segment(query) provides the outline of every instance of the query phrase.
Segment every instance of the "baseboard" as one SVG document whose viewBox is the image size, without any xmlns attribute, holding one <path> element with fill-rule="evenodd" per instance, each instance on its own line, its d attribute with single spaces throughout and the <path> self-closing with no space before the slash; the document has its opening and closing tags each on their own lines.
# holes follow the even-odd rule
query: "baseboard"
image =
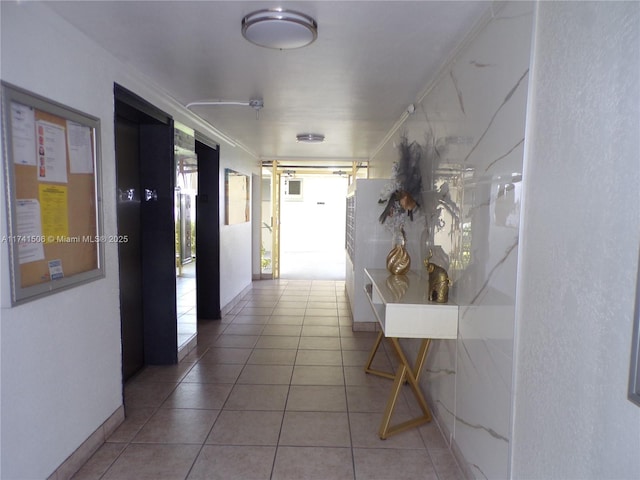
<svg viewBox="0 0 640 480">
<path fill-rule="evenodd" d="M 69 480 L 93 455 L 105 442 L 108 437 L 121 425 L 125 418 L 124 406 L 122 404 L 108 419 L 85 440 L 56 470 L 49 476 L 47 480 Z"/>
<path fill-rule="evenodd" d="M 252 288 L 253 284 L 251 283 L 246 287 L 237 295 L 221 309 L 221 314 L 223 317 L 227 315 L 237 306 L 240 301 Z"/>
<path fill-rule="evenodd" d="M 178 363 L 180 363 L 197 345 L 197 334 L 194 334 L 192 338 L 178 350 Z"/>
<path fill-rule="evenodd" d="M 372 332 L 379 331 L 379 329 L 378 322 L 353 322 L 352 326 L 352 330 L 355 331 Z"/>
</svg>

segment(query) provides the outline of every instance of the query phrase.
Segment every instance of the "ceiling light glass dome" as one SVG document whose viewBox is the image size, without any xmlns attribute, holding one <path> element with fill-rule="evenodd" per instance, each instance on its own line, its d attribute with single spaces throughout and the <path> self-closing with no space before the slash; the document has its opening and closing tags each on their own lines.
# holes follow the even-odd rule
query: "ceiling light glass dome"
<svg viewBox="0 0 640 480">
<path fill-rule="evenodd" d="M 282 50 L 300 48 L 311 44 L 317 37 L 317 24 L 313 18 L 301 13 L 284 9 L 279 8 L 260 10 L 246 15 L 242 21 L 242 35 L 250 42 L 263 47 Z"/>
</svg>

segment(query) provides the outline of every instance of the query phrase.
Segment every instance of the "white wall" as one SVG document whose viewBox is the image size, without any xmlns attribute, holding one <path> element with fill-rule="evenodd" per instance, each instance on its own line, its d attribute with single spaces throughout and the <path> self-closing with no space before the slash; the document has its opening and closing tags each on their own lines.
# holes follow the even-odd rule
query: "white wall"
<svg viewBox="0 0 640 480">
<path fill-rule="evenodd" d="M 631 479 L 640 477 L 640 409 L 627 400 L 633 312 L 640 231 L 640 2 L 542 2 L 537 6 L 530 102 L 527 124 L 525 202 L 523 218 L 516 333 L 516 355 L 511 476 L 515 478 Z"/>
<path fill-rule="evenodd" d="M 10 309 L 8 257 L 7 244 L 0 244 L 2 310 L 0 323 L 1 381 L 1 478 L 45 479 L 92 433 L 122 405 L 120 324 L 117 244 L 105 244 L 106 278 Z M 122 64 L 50 11 L 45 4 L 0 2 L 1 30 L 1 76 L 3 80 L 101 119 L 103 203 L 104 233 L 116 233 L 115 168 L 113 83 L 117 82 L 160 108 L 182 123 L 216 140 L 215 132 L 154 86 L 151 80 L 142 78 L 128 66 Z M 221 245 L 224 252 L 232 244 L 234 255 L 224 255 L 221 260 L 222 285 L 221 302 L 234 297 L 251 283 L 251 239 L 250 224 L 237 230 L 221 227 Z M 221 143 L 221 168 L 228 166 L 248 174 L 259 173 L 255 159 L 242 150 Z M 0 182 L 2 205 L 0 222 L 1 234 L 6 234 L 6 223 L 4 182 Z M 224 206 L 224 181 L 221 177 L 221 206 Z"/>
</svg>

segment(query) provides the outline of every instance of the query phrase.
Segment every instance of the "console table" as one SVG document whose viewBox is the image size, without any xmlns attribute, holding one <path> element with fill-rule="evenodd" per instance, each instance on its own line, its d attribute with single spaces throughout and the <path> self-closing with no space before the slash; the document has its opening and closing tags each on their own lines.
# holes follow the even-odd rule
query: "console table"
<svg viewBox="0 0 640 480">
<path fill-rule="evenodd" d="M 432 339 L 456 339 L 458 330 L 458 306 L 452 303 L 441 304 L 428 301 L 427 293 L 428 279 L 411 271 L 405 275 L 392 275 L 385 269 L 365 269 L 365 290 L 381 330 L 371 351 L 365 368 L 365 372 L 394 380 L 379 430 L 380 439 L 385 439 L 389 436 L 431 421 L 431 413 L 418 383 Z M 390 422 L 402 385 L 408 383 L 423 413 L 422 416 L 391 426 Z M 388 338 L 400 361 L 397 371 L 393 373 L 381 371 L 370 367 L 384 337 Z M 399 343 L 399 338 L 416 338 L 423 339 L 414 365 L 410 364 Z"/>
</svg>

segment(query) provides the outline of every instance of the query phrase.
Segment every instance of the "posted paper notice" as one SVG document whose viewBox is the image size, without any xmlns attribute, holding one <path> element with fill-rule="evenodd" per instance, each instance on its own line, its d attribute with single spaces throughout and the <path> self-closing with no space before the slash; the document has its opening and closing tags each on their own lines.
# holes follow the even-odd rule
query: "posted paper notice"
<svg viewBox="0 0 640 480">
<path fill-rule="evenodd" d="M 16 202 L 17 234 L 16 239 L 19 264 L 23 264 L 45 259 L 42 238 L 40 206 L 37 199 L 18 199 Z"/>
<path fill-rule="evenodd" d="M 35 115 L 34 108 L 13 102 L 11 104 L 11 137 L 13 149 L 14 164 L 36 166 Z"/>
<path fill-rule="evenodd" d="M 69 148 L 70 173 L 75 174 L 89 174 L 93 173 L 93 160 L 91 134 L 90 128 L 74 122 L 67 121 L 67 137 Z"/>
<path fill-rule="evenodd" d="M 58 125 L 43 121 L 36 121 L 38 157 L 38 180 L 43 181 L 61 183 L 67 183 L 67 155 L 65 133 L 65 129 Z"/>
</svg>

